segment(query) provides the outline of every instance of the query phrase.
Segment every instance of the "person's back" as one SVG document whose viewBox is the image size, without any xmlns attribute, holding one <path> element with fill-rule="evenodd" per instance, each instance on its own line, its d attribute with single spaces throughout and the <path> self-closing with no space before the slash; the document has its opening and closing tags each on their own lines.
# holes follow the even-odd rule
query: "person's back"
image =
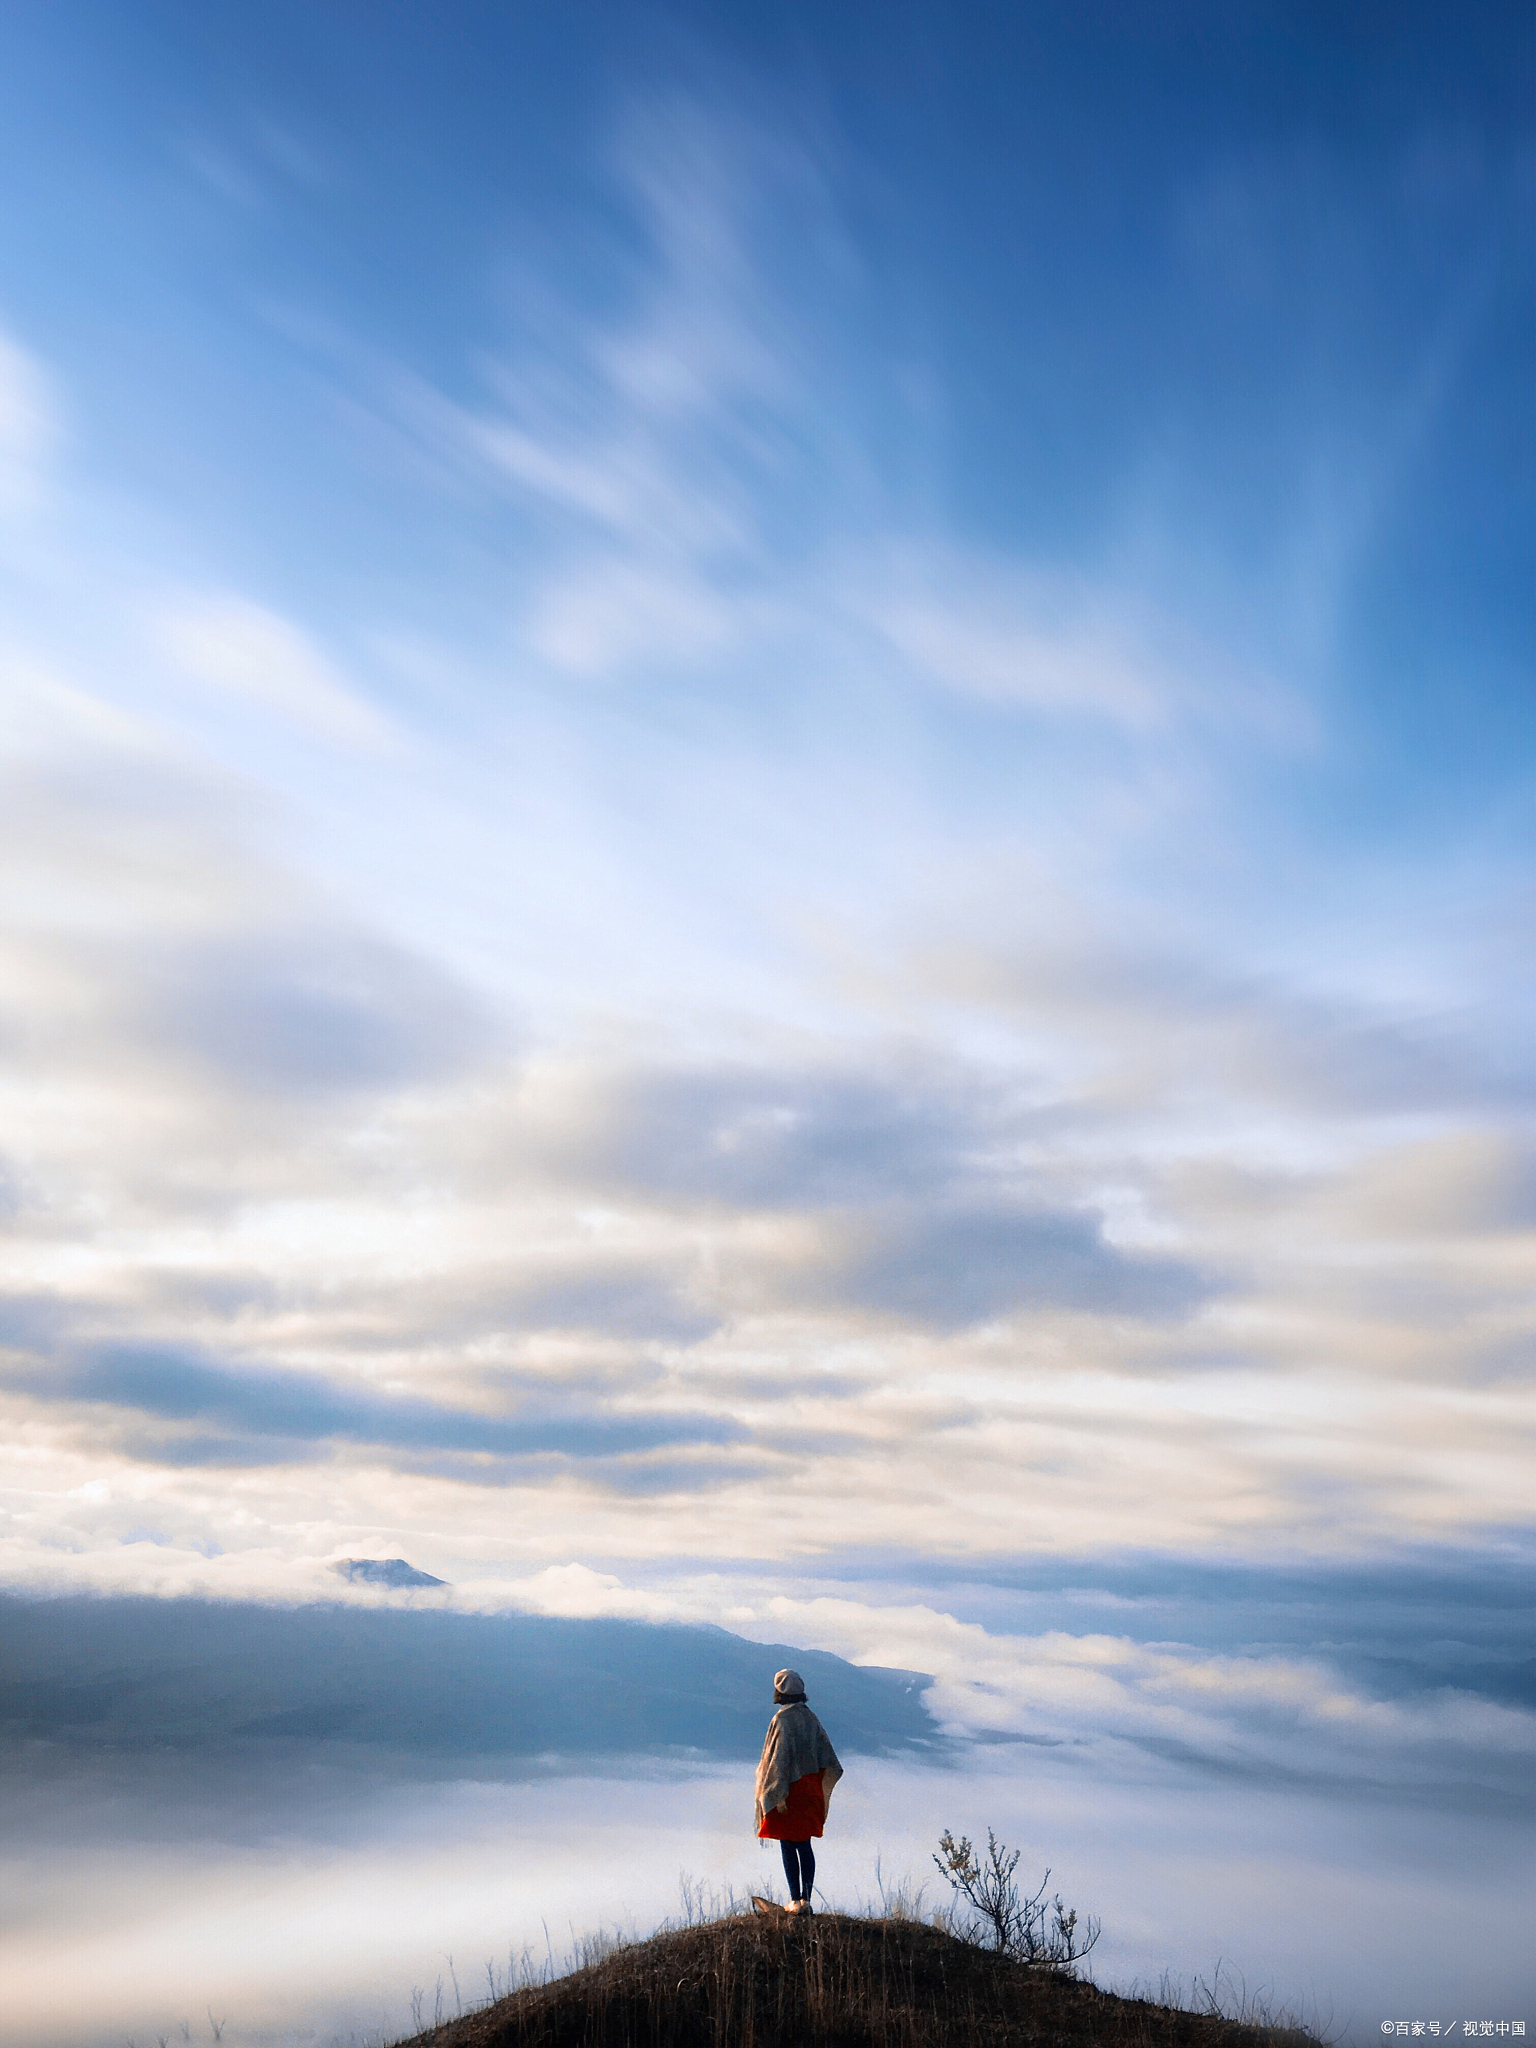
<svg viewBox="0 0 1536 2048">
<path fill-rule="evenodd" d="M 759 1837 L 779 1840 L 793 1910 L 810 1911 L 816 1864 L 810 1841 L 822 1836 L 831 1791 L 844 1773 L 825 1730 L 807 1703 L 804 1682 L 796 1671 L 785 1669 L 774 1675 L 775 1712 L 767 1731 L 756 1779 L 756 1818 Z"/>
</svg>

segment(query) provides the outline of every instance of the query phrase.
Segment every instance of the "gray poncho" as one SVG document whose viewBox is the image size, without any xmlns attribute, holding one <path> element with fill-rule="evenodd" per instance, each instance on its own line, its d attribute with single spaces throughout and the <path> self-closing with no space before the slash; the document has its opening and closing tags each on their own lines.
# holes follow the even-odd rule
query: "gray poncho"
<svg viewBox="0 0 1536 2048">
<path fill-rule="evenodd" d="M 778 1707 L 769 1725 L 756 1777 L 756 1826 L 761 1827 L 765 1814 L 783 1803 L 796 1780 L 813 1773 L 821 1775 L 824 1802 L 830 1803 L 831 1790 L 844 1773 L 825 1730 L 809 1706 L 802 1701 Z"/>
</svg>

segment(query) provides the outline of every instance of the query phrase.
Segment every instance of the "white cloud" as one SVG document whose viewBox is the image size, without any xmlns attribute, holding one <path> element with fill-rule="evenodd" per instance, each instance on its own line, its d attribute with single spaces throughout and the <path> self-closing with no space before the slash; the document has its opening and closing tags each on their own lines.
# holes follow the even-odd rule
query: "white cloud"
<svg viewBox="0 0 1536 2048">
<path fill-rule="evenodd" d="M 1149 1644 L 1107 1634 L 998 1635 L 926 1605 L 875 1606 L 852 1600 L 776 1596 L 742 1632 L 758 1637 L 767 1633 L 871 1664 L 926 1671 L 937 1680 L 927 1699 L 938 1720 L 959 1735 L 1009 1733 L 1037 1741 L 1078 1744 L 1104 1739 L 1171 1745 L 1222 1763 L 1285 1764 L 1324 1775 L 1396 1776 L 1415 1771 L 1415 1758 L 1429 1746 L 1454 1743 L 1466 1752 L 1536 1761 L 1536 1714 L 1464 1694 L 1437 1692 L 1398 1701 L 1374 1699 L 1349 1684 L 1321 1659 L 1274 1655 L 1220 1655 L 1175 1644 Z"/>
<path fill-rule="evenodd" d="M 153 622 L 154 637 L 178 669 L 193 682 L 273 712 L 343 747 L 375 752 L 389 744 L 394 731 L 387 717 L 354 690 L 301 629 L 266 607 L 235 596 L 188 597 L 164 607 Z"/>
<path fill-rule="evenodd" d="M 1100 719 L 1140 732 L 1164 722 L 1177 703 L 1193 696 L 1191 681 L 1171 674 L 1149 654 L 1145 636 L 1115 616 L 1102 591 L 1068 589 L 1024 568 L 990 568 L 942 549 L 904 550 L 896 563 L 869 586 L 861 605 L 869 624 L 920 674 L 963 697 L 1043 713 Z"/>
<path fill-rule="evenodd" d="M 664 562 L 650 564 L 621 559 L 591 565 L 549 589 L 530 619 L 530 640 L 535 649 L 556 667 L 575 674 L 601 678 L 656 658 L 663 649 L 669 659 L 691 665 L 739 640 L 749 625 L 741 607 L 730 603 L 707 579 Z"/>
</svg>

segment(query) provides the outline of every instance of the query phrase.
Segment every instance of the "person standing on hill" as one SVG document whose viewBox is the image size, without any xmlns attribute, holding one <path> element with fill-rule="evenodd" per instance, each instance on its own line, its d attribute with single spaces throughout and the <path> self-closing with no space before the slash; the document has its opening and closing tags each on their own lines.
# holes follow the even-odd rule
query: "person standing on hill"
<svg viewBox="0 0 1536 2048">
<path fill-rule="evenodd" d="M 775 1711 L 767 1732 L 756 1776 L 756 1818 L 759 1837 L 779 1841 L 791 1899 L 790 1912 L 810 1913 L 816 1863 L 810 1840 L 822 1836 L 829 1795 L 844 1773 L 822 1724 L 807 1704 L 804 1682 L 797 1672 L 788 1668 L 775 1674 L 774 1685 Z"/>
</svg>

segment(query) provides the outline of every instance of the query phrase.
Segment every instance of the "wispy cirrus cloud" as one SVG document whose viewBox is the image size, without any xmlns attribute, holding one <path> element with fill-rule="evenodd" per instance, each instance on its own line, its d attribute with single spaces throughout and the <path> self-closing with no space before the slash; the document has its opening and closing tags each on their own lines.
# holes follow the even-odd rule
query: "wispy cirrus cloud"
<svg viewBox="0 0 1536 2048">
<path fill-rule="evenodd" d="M 599 321 L 535 282 L 522 297 L 536 310 L 485 371 L 482 397 L 452 396 L 413 374 L 374 366 L 378 405 L 431 459 L 520 505 L 529 522 L 517 584 L 517 634 L 534 658 L 583 679 L 793 671 L 818 685 L 837 669 L 880 675 L 882 687 L 952 693 L 995 708 L 1145 732 L 1191 710 L 1229 719 L 1244 694 L 1261 723 L 1305 732 L 1307 719 L 1270 678 L 1211 677 L 1212 655 L 1112 579 L 1073 578 L 925 533 L 897 511 L 846 420 L 871 407 L 852 385 L 869 377 L 829 349 L 833 307 L 856 305 L 862 286 L 825 154 L 809 131 L 721 116 L 704 101 L 671 100 L 635 113 L 609 166 L 616 197 L 634 214 L 650 261 L 620 312 Z M 809 314 L 793 286 L 830 301 L 821 315 Z M 900 404 L 897 378 L 872 409 Z M 850 546 L 849 527 L 875 536 Z"/>
<path fill-rule="evenodd" d="M 298 627 L 269 608 L 233 595 L 186 596 L 163 606 L 151 621 L 151 637 L 179 673 L 207 691 L 243 700 L 265 712 L 276 714 L 346 747 L 374 751 L 399 742 L 396 731 L 377 706 L 348 686 L 337 669 Z"/>
</svg>

